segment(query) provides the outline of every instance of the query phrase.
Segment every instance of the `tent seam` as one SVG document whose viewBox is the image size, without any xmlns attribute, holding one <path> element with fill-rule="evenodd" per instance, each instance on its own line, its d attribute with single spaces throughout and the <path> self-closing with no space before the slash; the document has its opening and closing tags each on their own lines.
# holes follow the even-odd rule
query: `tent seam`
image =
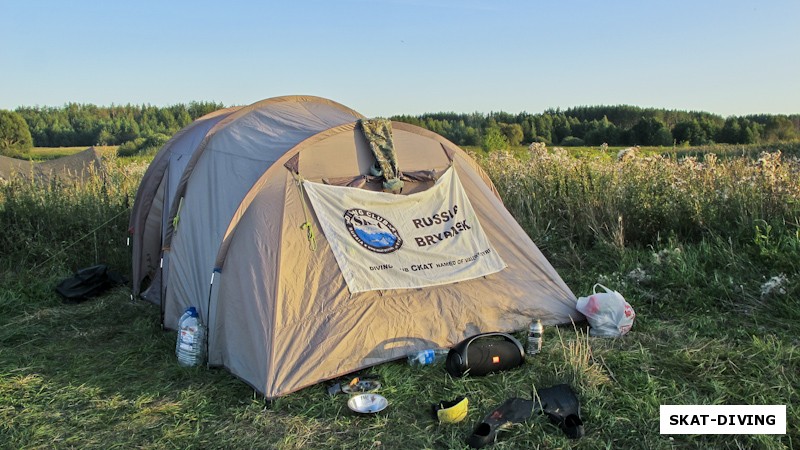
<svg viewBox="0 0 800 450">
<path fill-rule="evenodd" d="M 282 285 L 281 276 L 281 271 L 282 245 L 278 245 L 276 255 L 276 269 L 275 283 L 273 291 L 273 300 L 277 300 Z M 268 359 L 268 365 L 267 372 L 271 377 L 269 385 L 274 390 L 276 386 L 274 367 L 275 354 L 274 347 L 271 347 Z M 275 329 L 277 321 L 277 306 L 280 302 L 274 301 L 271 316 L 271 323 L 269 331 L 269 337 L 268 342 L 274 342 L 274 338 L 276 334 Z M 281 236 L 283 234 L 284 226 L 286 219 L 286 202 L 287 194 L 285 188 L 283 191 L 283 206 L 281 209 L 280 223 L 278 229 Z M 288 171 L 284 175 L 284 181 L 288 175 Z M 267 390 L 267 386 L 265 386 L 265 391 Z"/>
</svg>

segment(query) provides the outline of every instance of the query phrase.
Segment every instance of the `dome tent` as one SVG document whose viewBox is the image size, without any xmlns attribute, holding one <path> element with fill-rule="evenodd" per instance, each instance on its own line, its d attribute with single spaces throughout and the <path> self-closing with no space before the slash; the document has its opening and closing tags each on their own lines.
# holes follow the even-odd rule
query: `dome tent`
<svg viewBox="0 0 800 450">
<path fill-rule="evenodd" d="M 164 328 L 174 329 L 184 308 L 195 305 L 208 329 L 209 365 L 224 367 L 271 399 L 319 382 L 394 359 L 431 346 L 448 347 L 479 332 L 520 330 L 536 317 L 549 325 L 582 318 L 575 308 L 575 296 L 505 208 L 490 180 L 478 165 L 458 147 L 435 133 L 405 123 L 391 122 L 393 146 L 406 183 L 401 198 L 431 192 L 452 168 L 494 252 L 504 261 L 505 268 L 483 276 L 416 288 L 353 290 L 342 270 L 337 238 L 325 231 L 325 222 L 299 181 L 338 186 L 346 192 L 381 189 L 369 175 L 376 158 L 359 125 L 360 114 L 335 102 L 315 97 L 294 96 L 269 99 L 247 107 L 224 110 L 204 117 L 182 130 L 162 148 L 143 179 L 131 217 L 134 292 L 161 306 Z"/>
</svg>

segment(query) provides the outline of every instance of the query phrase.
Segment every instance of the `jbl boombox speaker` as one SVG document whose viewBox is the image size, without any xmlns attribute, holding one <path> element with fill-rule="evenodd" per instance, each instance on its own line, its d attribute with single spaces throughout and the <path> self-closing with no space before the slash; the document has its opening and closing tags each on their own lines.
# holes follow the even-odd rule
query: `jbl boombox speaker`
<svg viewBox="0 0 800 450">
<path fill-rule="evenodd" d="M 524 362 L 524 349 L 520 342 L 509 334 L 498 332 L 492 332 L 476 335 L 464 340 L 455 346 L 449 351 L 446 361 L 446 370 L 454 377 L 460 377 L 465 375 L 482 376 L 491 373 L 515 368 L 521 366 Z"/>
</svg>

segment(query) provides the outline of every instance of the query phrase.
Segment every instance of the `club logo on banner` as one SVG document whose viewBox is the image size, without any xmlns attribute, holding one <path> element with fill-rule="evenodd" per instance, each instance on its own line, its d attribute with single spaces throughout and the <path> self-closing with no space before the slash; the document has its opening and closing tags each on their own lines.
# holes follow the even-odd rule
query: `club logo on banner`
<svg viewBox="0 0 800 450">
<path fill-rule="evenodd" d="M 457 282 L 488 275 L 502 270 L 506 265 L 492 247 L 479 222 L 454 169 L 450 168 L 429 190 L 405 196 L 346 187 L 332 186 L 305 181 L 304 186 L 351 293 L 373 290 L 415 288 Z"/>
<path fill-rule="evenodd" d="M 403 241 L 400 237 L 397 230 L 389 221 L 377 214 L 360 209 L 351 209 L 344 212 L 344 223 L 354 240 L 365 248 L 376 253 L 390 253 L 399 249 L 402 245 Z"/>
</svg>

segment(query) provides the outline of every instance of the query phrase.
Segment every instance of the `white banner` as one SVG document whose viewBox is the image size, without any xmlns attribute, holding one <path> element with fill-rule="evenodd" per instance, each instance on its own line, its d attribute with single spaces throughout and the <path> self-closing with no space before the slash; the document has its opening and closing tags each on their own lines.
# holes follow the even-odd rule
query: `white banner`
<svg viewBox="0 0 800 450">
<path fill-rule="evenodd" d="M 507 266 L 491 246 L 479 222 L 454 169 L 450 168 L 429 190 L 408 195 L 400 195 L 306 182 L 304 186 L 349 288 L 352 293 L 374 290 L 414 288 L 451 283 L 475 278 L 495 273 Z"/>
</svg>

